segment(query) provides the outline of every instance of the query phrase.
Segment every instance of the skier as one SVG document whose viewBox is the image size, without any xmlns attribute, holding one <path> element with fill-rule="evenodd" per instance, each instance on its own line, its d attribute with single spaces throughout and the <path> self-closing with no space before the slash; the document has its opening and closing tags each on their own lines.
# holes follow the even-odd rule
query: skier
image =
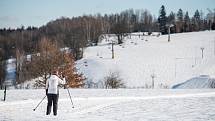
<svg viewBox="0 0 215 121">
<path fill-rule="evenodd" d="M 62 79 L 58 77 L 59 75 L 58 76 L 58 71 L 54 70 L 56 71 L 53 71 L 51 76 L 47 79 L 46 84 L 46 94 L 48 99 L 47 110 L 46 115 L 49 115 L 51 112 L 52 102 L 53 104 L 53 113 L 55 117 L 57 114 L 58 100 L 59 96 L 59 92 L 58 85 L 61 84 L 65 84 L 65 78 Z"/>
</svg>

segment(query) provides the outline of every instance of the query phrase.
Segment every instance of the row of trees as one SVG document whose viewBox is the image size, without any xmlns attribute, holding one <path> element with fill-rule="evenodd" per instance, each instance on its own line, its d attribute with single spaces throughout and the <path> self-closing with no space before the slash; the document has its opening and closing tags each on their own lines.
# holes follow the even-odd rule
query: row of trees
<svg viewBox="0 0 215 121">
<path fill-rule="evenodd" d="M 148 32 L 159 31 L 166 35 L 167 31 L 167 24 L 172 24 L 175 26 L 171 30 L 172 33 L 179 32 L 187 32 L 203 30 L 215 29 L 215 11 L 208 10 L 208 12 L 205 17 L 202 11 L 196 10 L 195 14 L 191 18 L 188 13 L 189 12 L 184 12 L 181 8 L 177 13 L 171 12 L 168 17 L 164 6 L 162 6 L 158 18 L 154 16 L 147 10 L 136 10 L 130 9 L 114 14 L 109 14 L 86 15 L 70 18 L 63 17 L 49 22 L 44 26 L 38 28 L 36 27 L 29 27 L 25 28 L 24 26 L 16 29 L 0 29 L 0 57 L 1 61 L 0 68 L 0 72 L 1 82 L 3 81 L 5 65 L 4 61 L 11 57 L 16 58 L 16 70 L 17 82 L 21 81 L 28 79 L 26 74 L 25 79 L 21 76 L 24 71 L 23 68 L 25 64 L 24 63 L 23 57 L 29 54 L 39 53 L 41 45 L 38 43 L 45 38 L 56 44 L 57 48 L 62 48 L 66 47 L 70 48 L 71 52 L 75 60 L 82 58 L 84 48 L 91 45 L 98 44 L 99 38 L 102 34 L 115 34 L 118 38 L 118 44 L 122 43 L 123 37 L 127 35 L 132 32 L 146 31 Z"/>
<path fill-rule="evenodd" d="M 14 29 L 0 29 L 0 47 L 3 51 L 5 59 L 11 57 L 11 56 L 15 57 L 18 49 L 20 54 L 27 54 L 34 53 L 38 51 L 37 43 L 41 38 L 46 37 L 57 41 L 59 46 L 62 47 L 66 46 L 72 49 L 76 60 L 82 58 L 83 54 L 83 48 L 93 43 L 97 44 L 99 40 L 99 36 L 102 34 L 116 34 L 118 38 L 118 43 L 122 43 L 123 36 L 129 33 L 134 32 L 145 31 L 150 32 L 155 31 L 159 31 L 166 35 L 167 31 L 167 25 L 170 24 L 176 25 L 171 29 L 171 33 L 187 32 L 205 30 L 215 29 L 215 12 L 208 9 L 208 13 L 204 16 L 204 14 L 202 11 L 196 10 L 195 14 L 191 17 L 187 11 L 185 12 L 180 8 L 177 13 L 171 12 L 168 16 L 164 6 L 162 6 L 158 18 L 154 16 L 147 10 L 137 10 L 129 9 L 116 14 L 104 15 L 103 16 L 99 14 L 95 15 L 85 15 L 77 17 L 69 18 L 62 17 L 62 18 L 52 21 L 48 22 L 46 25 L 39 28 L 33 27 L 24 28 L 24 25 L 20 28 Z"/>
<path fill-rule="evenodd" d="M 173 29 L 172 27 L 171 29 L 171 33 L 191 32 L 194 31 L 211 30 L 215 30 L 215 8 L 214 11 L 213 11 L 209 9 L 208 8 L 208 12 L 205 17 L 204 14 L 202 11 L 196 10 L 193 16 L 191 18 L 189 15 L 188 11 L 185 12 L 181 9 L 179 9 L 177 13 L 172 12 L 167 16 L 165 8 L 165 6 L 161 6 L 161 8 L 159 12 L 159 15 L 158 20 L 159 24 L 160 32 L 162 32 L 162 34 L 167 34 L 167 29 L 170 24 L 174 25 Z"/>
</svg>

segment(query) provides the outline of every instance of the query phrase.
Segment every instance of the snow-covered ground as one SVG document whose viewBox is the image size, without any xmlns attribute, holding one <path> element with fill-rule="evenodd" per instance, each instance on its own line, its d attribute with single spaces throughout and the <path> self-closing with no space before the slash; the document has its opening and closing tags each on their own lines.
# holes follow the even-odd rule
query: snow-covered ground
<svg viewBox="0 0 215 121">
<path fill-rule="evenodd" d="M 60 94 L 58 111 L 58 115 L 56 116 L 51 115 L 47 116 L 45 114 L 47 101 L 45 100 L 41 104 L 36 111 L 32 111 L 44 96 L 45 90 L 36 89 L 38 90 L 8 90 L 7 100 L 6 102 L 0 101 L 0 120 L 3 121 L 72 121 L 70 120 L 77 121 L 207 121 L 215 121 L 215 107 L 214 103 L 215 99 L 215 90 L 173 90 L 169 89 L 158 90 L 130 89 L 106 90 L 100 89 L 70 89 L 75 109 L 74 107 L 73 109 L 66 89 L 60 90 Z M 0 98 L 3 98 L 3 90 L 0 90 Z"/>
<path fill-rule="evenodd" d="M 98 82 L 101 83 L 107 75 L 111 72 L 119 72 L 120 76 L 125 83 L 128 88 L 146 87 L 146 85 L 151 86 L 152 84 L 152 75 L 154 75 L 155 84 L 155 88 L 159 88 L 162 84 L 166 86 L 171 87 L 176 84 L 183 82 L 192 78 L 201 75 L 208 75 L 211 77 L 215 77 L 215 31 L 206 31 L 202 32 L 196 32 L 186 33 L 172 34 L 170 43 L 167 41 L 168 35 L 163 35 L 158 37 L 156 36 L 139 36 L 132 36 L 132 38 L 126 37 L 123 44 L 114 46 L 115 58 L 111 60 L 111 45 L 106 43 L 110 43 L 112 41 L 116 41 L 117 37 L 110 37 L 101 41 L 98 46 L 89 47 L 85 49 L 84 54 L 84 58 L 77 62 L 77 67 L 80 73 L 81 72 L 86 76 L 88 81 Z M 202 49 L 203 47 L 203 59 L 202 56 Z"/>
</svg>

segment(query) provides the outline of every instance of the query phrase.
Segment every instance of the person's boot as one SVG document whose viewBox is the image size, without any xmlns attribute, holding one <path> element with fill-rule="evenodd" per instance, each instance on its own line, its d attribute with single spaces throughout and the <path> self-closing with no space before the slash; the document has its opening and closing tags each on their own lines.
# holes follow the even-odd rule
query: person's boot
<svg viewBox="0 0 215 121">
<path fill-rule="evenodd" d="M 58 97 L 59 95 L 58 94 L 54 96 L 53 105 L 53 113 L 55 117 L 57 115 L 58 101 Z"/>
<path fill-rule="evenodd" d="M 49 115 L 51 112 L 51 105 L 50 107 L 48 104 L 47 109 L 46 115 Z"/>
<path fill-rule="evenodd" d="M 49 101 L 48 100 L 47 109 L 46 115 L 49 115 L 51 112 L 52 103 L 53 102 Z"/>
<path fill-rule="evenodd" d="M 52 95 L 51 94 L 47 94 L 48 101 L 47 106 L 46 116 L 47 114 L 48 116 L 51 112 L 52 102 Z"/>
<path fill-rule="evenodd" d="M 53 104 L 53 113 L 56 117 L 57 113 L 57 104 Z"/>
</svg>

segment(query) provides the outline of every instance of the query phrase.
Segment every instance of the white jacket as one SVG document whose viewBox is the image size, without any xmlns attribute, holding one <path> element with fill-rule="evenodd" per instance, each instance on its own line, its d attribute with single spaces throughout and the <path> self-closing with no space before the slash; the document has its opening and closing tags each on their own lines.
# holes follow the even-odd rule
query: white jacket
<svg viewBox="0 0 215 121">
<path fill-rule="evenodd" d="M 51 75 L 50 78 L 47 79 L 46 84 L 46 89 L 48 89 L 48 94 L 58 94 L 58 85 L 61 84 L 65 84 L 66 82 L 65 81 L 65 77 L 63 80 L 59 78 L 59 77 L 55 75 Z"/>
</svg>

